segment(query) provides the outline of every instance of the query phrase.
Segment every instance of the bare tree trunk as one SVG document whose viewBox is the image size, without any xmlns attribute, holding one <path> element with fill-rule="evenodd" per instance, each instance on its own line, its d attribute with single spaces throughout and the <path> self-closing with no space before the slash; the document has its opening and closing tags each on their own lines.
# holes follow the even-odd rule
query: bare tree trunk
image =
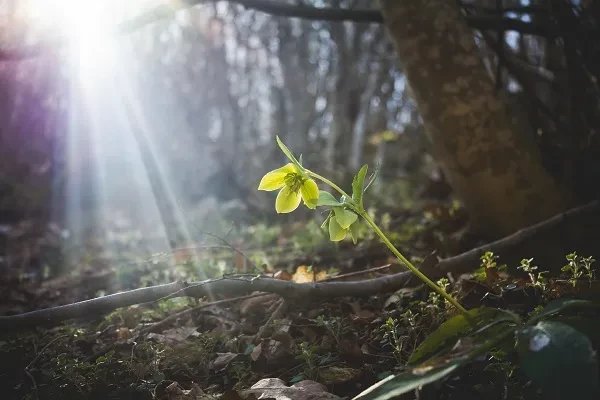
<svg viewBox="0 0 600 400">
<path fill-rule="evenodd" d="M 400 1 L 395 0 L 381 0 L 383 16 L 423 119 L 436 159 L 441 165 L 450 183 L 469 211 L 474 228 L 484 228 L 489 233 L 504 234 L 546 218 L 564 209 L 568 205 L 570 197 L 542 167 L 540 156 L 527 122 L 513 114 L 495 91 L 493 82 L 486 70 L 474 42 L 473 34 L 467 25 L 456 2 L 443 0 Z"/>
</svg>

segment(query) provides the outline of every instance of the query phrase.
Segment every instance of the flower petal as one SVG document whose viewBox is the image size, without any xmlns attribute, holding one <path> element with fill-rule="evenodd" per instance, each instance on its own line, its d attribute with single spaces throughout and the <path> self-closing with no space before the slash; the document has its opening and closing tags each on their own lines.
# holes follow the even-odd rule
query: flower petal
<svg viewBox="0 0 600 400">
<path fill-rule="evenodd" d="M 338 223 L 335 217 L 334 219 L 333 217 L 329 219 L 329 230 L 330 240 L 335 242 L 343 240 L 346 236 L 348 232 L 348 230 L 347 229 L 343 229 Z"/>
<path fill-rule="evenodd" d="M 277 213 L 289 213 L 295 210 L 299 206 L 301 199 L 301 195 L 297 192 L 291 191 L 289 187 L 285 186 L 278 194 L 276 200 L 275 206 Z"/>
<path fill-rule="evenodd" d="M 285 178 L 288 174 L 297 172 L 296 167 L 291 163 L 289 163 L 284 166 L 280 168 L 276 169 L 265 174 L 261 180 L 259 185 L 258 190 L 271 191 L 279 189 L 285 186 Z"/>
<path fill-rule="evenodd" d="M 319 198 L 319 191 L 318 187 L 316 183 L 313 179 L 306 179 L 302 184 L 300 188 L 301 195 L 305 205 L 310 209 L 315 209 L 317 205 Z"/>
</svg>

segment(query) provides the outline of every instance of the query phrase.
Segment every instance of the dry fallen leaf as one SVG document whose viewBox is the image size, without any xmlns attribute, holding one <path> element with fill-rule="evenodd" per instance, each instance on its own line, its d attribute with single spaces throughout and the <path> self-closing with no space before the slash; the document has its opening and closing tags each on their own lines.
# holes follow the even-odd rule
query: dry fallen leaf
<svg viewBox="0 0 600 400">
<path fill-rule="evenodd" d="M 201 334 L 197 331 L 197 327 L 179 327 L 164 331 L 163 334 L 152 333 L 148 334 L 148 339 L 152 339 L 160 343 L 172 345 L 178 344 L 183 342 L 191 336 L 197 337 Z"/>
<path fill-rule="evenodd" d="M 244 391 L 245 395 L 253 394 L 258 395 L 258 399 L 291 400 L 339 400 L 341 398 L 326 391 L 326 387 L 320 383 L 308 380 L 302 381 L 288 387 L 280 378 L 266 378 L 259 381 L 248 390 Z"/>
<path fill-rule="evenodd" d="M 276 279 L 289 281 L 292 279 L 292 275 L 286 271 L 280 270 L 279 270 L 272 276 Z"/>
<path fill-rule="evenodd" d="M 238 353 L 234 353 L 228 352 L 230 353 L 217 353 L 217 358 L 213 361 L 211 365 L 213 370 L 220 371 L 226 368 L 229 364 L 231 362 L 240 355 Z"/>
<path fill-rule="evenodd" d="M 247 316 L 255 314 L 264 314 L 265 309 L 269 307 L 280 296 L 274 294 L 250 298 L 243 300 L 240 304 L 240 315 Z"/>
<path fill-rule="evenodd" d="M 179 386 L 178 382 L 174 382 L 165 388 L 165 392 L 168 400 L 213 400 L 214 398 L 206 394 L 201 390 L 199 386 L 194 383 L 192 384 L 192 388 L 188 390 L 183 389 Z"/>
<path fill-rule="evenodd" d="M 311 267 L 305 266 L 299 266 L 296 270 L 292 277 L 292 280 L 297 283 L 309 283 L 326 279 L 328 276 L 326 272 L 324 271 L 315 272 Z"/>
<path fill-rule="evenodd" d="M 327 385 L 343 383 L 358 379 L 361 375 L 361 370 L 347 367 L 341 367 L 331 366 L 319 370 L 319 377 L 322 382 Z"/>
</svg>

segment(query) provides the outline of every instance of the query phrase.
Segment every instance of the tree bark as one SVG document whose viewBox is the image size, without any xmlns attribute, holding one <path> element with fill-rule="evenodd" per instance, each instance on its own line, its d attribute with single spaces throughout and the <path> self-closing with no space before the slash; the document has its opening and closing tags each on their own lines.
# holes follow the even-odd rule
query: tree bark
<svg viewBox="0 0 600 400">
<path fill-rule="evenodd" d="M 473 34 L 462 15 L 456 2 L 443 0 L 399 1 L 395 0 L 381 0 L 384 22 L 393 41 L 403 68 L 423 119 L 426 130 L 432 144 L 433 155 L 441 165 L 451 185 L 470 213 L 473 227 L 495 235 L 505 234 L 542 220 L 565 209 L 570 204 L 570 195 L 545 171 L 528 122 L 513 113 L 495 90 L 493 82 L 485 67 L 476 47 Z"/>
</svg>

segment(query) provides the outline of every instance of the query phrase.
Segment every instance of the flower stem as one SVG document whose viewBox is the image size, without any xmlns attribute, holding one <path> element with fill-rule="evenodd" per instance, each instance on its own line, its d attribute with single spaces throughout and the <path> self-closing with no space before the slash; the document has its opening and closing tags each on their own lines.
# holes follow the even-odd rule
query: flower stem
<svg viewBox="0 0 600 400">
<path fill-rule="evenodd" d="M 382 230 L 377 225 L 365 210 L 359 207 L 355 204 L 352 204 L 354 211 L 360 215 L 379 237 L 380 239 L 397 258 L 400 261 L 414 274 L 423 282 L 440 295 L 452 305 L 460 312 L 466 316 L 469 317 L 466 309 L 455 299 L 442 288 L 430 279 L 417 268 L 405 257 L 398 250 L 390 241 Z M 334 183 L 328 179 L 320 175 L 309 170 L 305 170 L 308 175 L 321 181 L 332 188 L 340 194 L 344 196 L 351 201 L 352 198 L 347 193 Z"/>
<path fill-rule="evenodd" d="M 350 196 L 338 186 L 334 183 L 328 179 L 318 174 L 306 169 L 305 171 L 309 174 L 308 175 L 323 182 L 335 190 L 340 194 L 344 196 L 348 199 L 351 199 L 351 196 Z"/>
<path fill-rule="evenodd" d="M 455 299 L 442 288 L 430 279 L 417 268 L 405 257 L 398 250 L 390 241 L 380 228 L 376 224 L 370 216 L 364 211 L 360 215 L 374 231 L 393 254 L 414 274 L 422 281 L 445 299 L 460 312 L 465 315 L 467 315 L 467 310 Z"/>
</svg>

